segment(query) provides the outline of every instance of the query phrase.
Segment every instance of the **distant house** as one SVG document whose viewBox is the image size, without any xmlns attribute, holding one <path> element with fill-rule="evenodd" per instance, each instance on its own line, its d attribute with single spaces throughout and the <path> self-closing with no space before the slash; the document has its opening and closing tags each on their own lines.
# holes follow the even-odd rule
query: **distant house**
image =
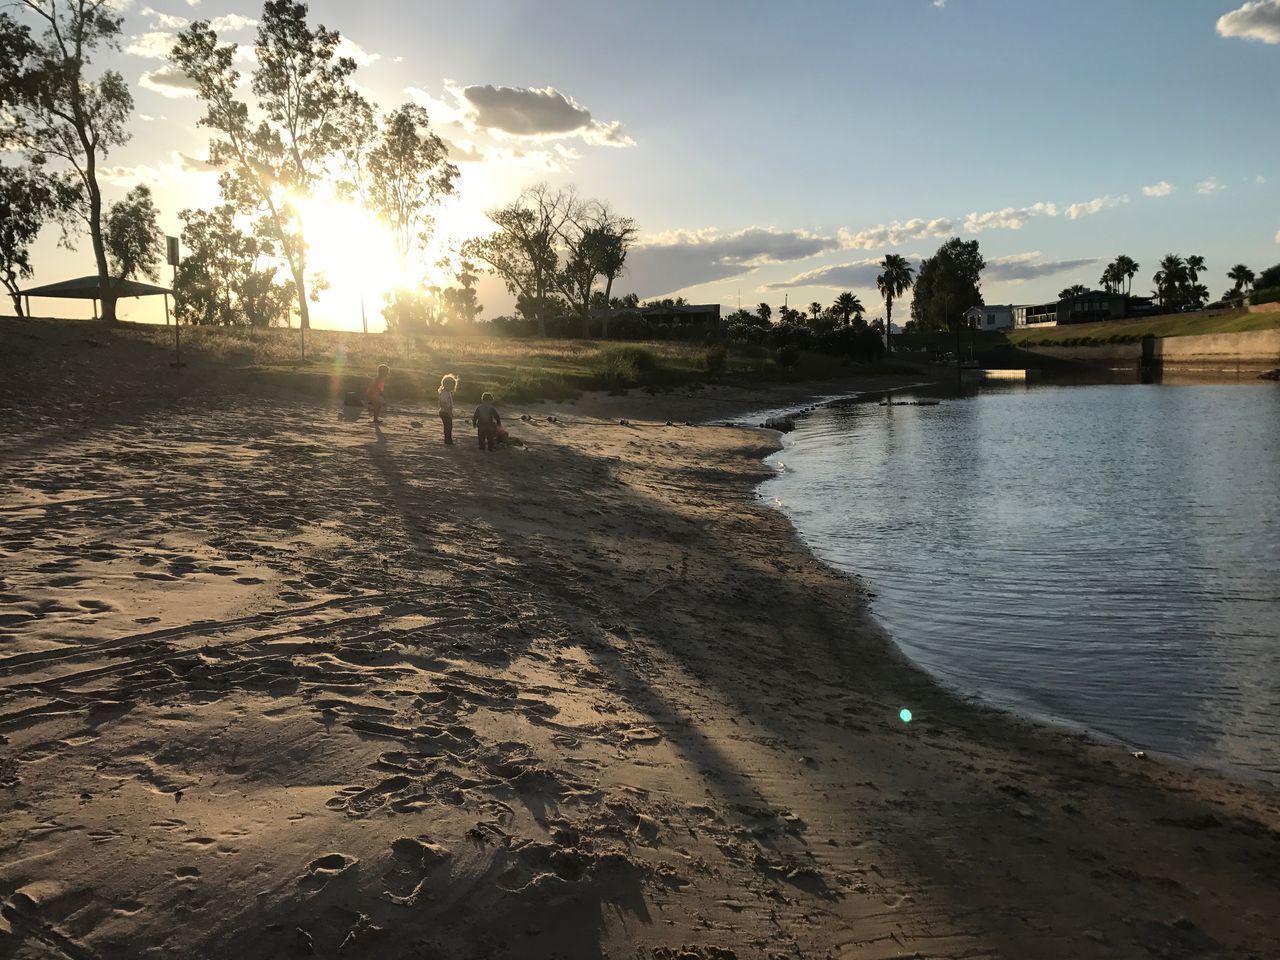
<svg viewBox="0 0 1280 960">
<path fill-rule="evenodd" d="M 1015 307 L 1011 305 L 977 305 L 966 311 L 965 318 L 969 326 L 975 329 L 989 331 L 1012 329 L 1015 325 L 1014 318 Z"/>
<path fill-rule="evenodd" d="M 1128 299 L 1125 295 L 1101 291 L 1088 291 L 1082 294 L 1047 303 L 1012 306 L 1013 324 L 1016 328 L 1030 327 L 1044 327 L 1113 320 L 1125 317 Z"/>
<path fill-rule="evenodd" d="M 1126 295 L 1101 291 L 1088 291 L 1088 292 L 1060 300 L 1058 307 L 1058 324 L 1088 323 L 1118 319 L 1126 316 Z"/>
<path fill-rule="evenodd" d="M 1058 301 L 1049 303 L 1022 305 L 1016 305 L 1012 307 L 1015 328 L 1056 326 L 1058 322 Z"/>
</svg>

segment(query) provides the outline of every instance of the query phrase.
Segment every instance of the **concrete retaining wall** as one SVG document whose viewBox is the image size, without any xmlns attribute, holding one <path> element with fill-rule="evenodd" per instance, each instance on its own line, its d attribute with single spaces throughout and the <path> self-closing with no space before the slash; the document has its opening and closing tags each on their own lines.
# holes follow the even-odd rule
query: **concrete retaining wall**
<svg viewBox="0 0 1280 960">
<path fill-rule="evenodd" d="M 1266 367 L 1280 367 L 1280 329 L 1234 333 L 1212 334 L 1161 338 L 1154 341 L 1153 359 L 1165 364 L 1189 364 L 1226 367 L 1240 365 Z M 1023 350 L 1048 357 L 1108 367 L 1137 366 L 1142 357 L 1142 343 L 1137 342 L 1124 344 L 1102 344 L 1094 346 L 1025 346 Z"/>
<path fill-rule="evenodd" d="M 1028 352 L 1056 359 L 1074 361 L 1107 366 L 1119 366 L 1123 365 L 1136 366 L 1141 357 L 1141 342 L 1134 343 L 1104 344 L 1093 346 L 1025 346 L 1021 348 Z"/>
<path fill-rule="evenodd" d="M 1166 363 L 1224 361 L 1280 365 L 1280 330 L 1268 330 L 1162 338 L 1155 342 L 1155 357 Z"/>
</svg>

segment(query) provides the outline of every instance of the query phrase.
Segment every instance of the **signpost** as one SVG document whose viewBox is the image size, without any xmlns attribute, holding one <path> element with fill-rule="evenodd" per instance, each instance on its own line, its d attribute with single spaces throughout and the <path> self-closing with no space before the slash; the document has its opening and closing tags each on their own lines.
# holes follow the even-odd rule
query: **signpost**
<svg viewBox="0 0 1280 960">
<path fill-rule="evenodd" d="M 167 262 L 173 269 L 173 285 L 176 290 L 176 271 L 180 261 L 179 237 L 166 236 L 167 250 Z M 175 359 L 172 365 L 177 369 L 181 369 L 183 365 L 180 350 L 180 324 L 176 314 L 173 319 L 175 338 Z M 169 319 L 168 296 L 166 295 L 165 301 L 166 307 L 166 323 Z"/>
</svg>

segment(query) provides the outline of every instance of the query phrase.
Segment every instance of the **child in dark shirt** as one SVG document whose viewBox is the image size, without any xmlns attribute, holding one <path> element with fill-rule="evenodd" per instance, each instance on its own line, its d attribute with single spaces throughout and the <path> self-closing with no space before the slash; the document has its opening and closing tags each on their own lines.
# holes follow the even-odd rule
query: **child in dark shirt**
<svg viewBox="0 0 1280 960">
<path fill-rule="evenodd" d="M 480 449 L 487 451 L 496 451 L 498 430 L 501 423 L 501 418 L 493 402 L 492 393 L 486 392 L 482 395 L 481 403 L 476 409 L 473 415 L 472 421 L 477 430 Z"/>
</svg>

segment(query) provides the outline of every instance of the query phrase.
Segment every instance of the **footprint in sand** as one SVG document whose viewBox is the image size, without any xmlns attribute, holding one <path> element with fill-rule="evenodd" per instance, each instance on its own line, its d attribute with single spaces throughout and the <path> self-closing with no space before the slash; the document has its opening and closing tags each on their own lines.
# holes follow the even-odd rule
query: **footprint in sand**
<svg viewBox="0 0 1280 960">
<path fill-rule="evenodd" d="M 313 875 L 336 876 L 347 870 L 358 862 L 357 858 L 341 853 L 332 853 L 319 857 L 308 864 L 308 872 Z"/>
<path fill-rule="evenodd" d="M 312 892 L 317 891 L 325 886 L 328 882 L 349 870 L 358 863 L 358 859 L 349 855 L 341 853 L 330 853 L 314 860 L 308 865 L 306 874 L 299 878 L 299 884 L 302 889 Z"/>
</svg>

